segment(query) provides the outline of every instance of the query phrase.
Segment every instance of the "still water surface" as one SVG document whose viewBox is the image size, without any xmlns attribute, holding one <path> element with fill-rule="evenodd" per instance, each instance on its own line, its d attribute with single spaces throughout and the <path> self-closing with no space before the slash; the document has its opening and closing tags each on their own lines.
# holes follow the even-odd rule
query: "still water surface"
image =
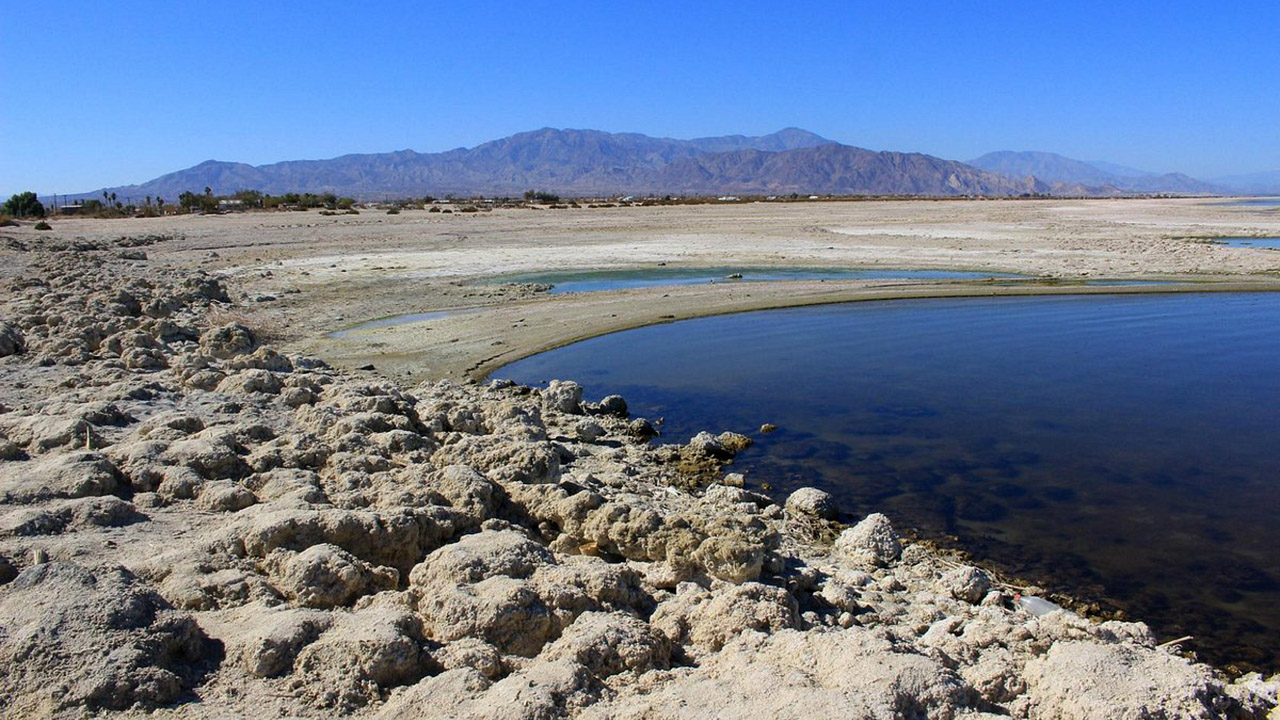
<svg viewBox="0 0 1280 720">
<path fill-rule="evenodd" d="M 504 367 L 494 375 L 536 385 L 550 378 L 577 378 L 592 398 L 622 393 L 636 415 L 665 418 L 663 442 L 680 442 L 702 429 L 740 431 L 758 441 L 735 464 L 756 488 L 768 483 L 779 496 L 801 485 L 816 485 L 838 494 L 850 520 L 877 509 L 926 536 L 953 541 L 1006 569 L 1079 596 L 1103 600 L 1149 622 L 1163 640 L 1192 634 L 1202 659 L 1246 661 L 1274 668 L 1280 663 L 1280 307 L 1280 294 L 1181 294 L 1153 296 L 1098 296 L 869 302 L 721 316 L 637 329 L 578 343 Z M 782 429 L 766 436 L 754 430 L 767 421 Z"/>
</svg>

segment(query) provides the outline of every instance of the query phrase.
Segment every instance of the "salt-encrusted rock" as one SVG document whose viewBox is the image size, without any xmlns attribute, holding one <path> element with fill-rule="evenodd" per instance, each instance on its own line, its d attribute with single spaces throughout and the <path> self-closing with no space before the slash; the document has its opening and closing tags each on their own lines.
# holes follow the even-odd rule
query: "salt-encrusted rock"
<svg viewBox="0 0 1280 720">
<path fill-rule="evenodd" d="M 1206 720 L 1232 716 L 1237 708 L 1234 700 L 1224 694 L 1207 667 L 1194 665 L 1184 659 L 1159 650 L 1122 644 L 1107 645 L 1077 641 L 1062 641 L 1054 644 L 1046 655 L 1031 660 L 1026 667 L 1027 711 L 1032 717 L 1077 719 L 1098 718 L 1181 718 Z"/>
<path fill-rule="evenodd" d="M 446 671 L 463 668 L 473 669 L 489 680 L 496 680 L 504 673 L 503 659 L 499 650 L 491 644 L 476 638 L 462 638 L 446 644 L 432 653 L 433 660 Z"/>
<path fill-rule="evenodd" d="M 0 695 L 8 699 L 5 713 L 14 717 L 42 715 L 52 710 L 125 709 L 135 705 L 146 709 L 170 703 L 193 686 L 209 661 L 216 657 L 215 649 L 189 615 L 177 612 L 123 568 L 87 569 L 71 563 L 48 563 L 30 566 L 6 587 L 0 599 L 0 628 L 4 628 L 4 642 L 0 643 Z"/>
<path fill-rule="evenodd" d="M 757 535 L 746 533 L 728 532 L 710 535 L 700 542 L 692 557 L 710 576 L 733 583 L 744 583 L 758 578 L 762 572 L 765 556 L 765 547 Z"/>
<path fill-rule="evenodd" d="M 863 608 L 859 603 L 860 592 L 855 585 L 834 578 L 826 581 L 816 595 L 841 612 L 856 613 Z"/>
<path fill-rule="evenodd" d="M 542 399 L 544 410 L 568 414 L 581 414 L 582 388 L 578 383 L 571 381 L 551 380 L 546 389 L 542 390 Z"/>
<path fill-rule="evenodd" d="M 258 499 L 254 493 L 239 483 L 228 480 L 219 480 L 202 484 L 197 499 L 197 506 L 204 510 L 211 512 L 237 512 L 258 503 Z"/>
<path fill-rule="evenodd" d="M 929 657 L 895 648 L 891 643 L 858 628 L 848 630 L 799 632 L 785 629 L 769 635 L 745 633 L 725 646 L 720 652 L 702 657 L 697 665 L 675 681 L 646 683 L 600 700 L 577 717 L 595 720 L 634 720 L 675 717 L 685 720 L 713 720 L 721 718 L 773 718 L 784 720 L 855 717 L 876 720 L 978 718 L 982 715 L 957 715 L 966 698 L 966 689 L 955 673 Z"/>
<path fill-rule="evenodd" d="M 42 415 L 14 417 L 6 423 L 4 429 L 10 440 L 25 448 L 31 453 L 43 453 L 57 449 L 95 449 L 102 446 L 101 435 L 91 422 L 82 417 L 71 415 Z"/>
<path fill-rule="evenodd" d="M 898 536 L 887 517 L 879 513 L 874 513 L 869 515 L 853 527 L 842 532 L 835 542 L 833 550 L 835 555 L 854 566 L 885 566 L 898 558 L 901 552 L 901 544 Z"/>
<path fill-rule="evenodd" d="M 334 614 L 315 610 L 291 608 L 278 609 L 254 608 L 256 612 L 237 617 L 232 625 L 242 630 L 228 641 L 227 654 L 228 662 L 238 665 L 255 677 L 270 678 L 288 674 L 292 669 L 295 659 L 302 648 L 313 642 L 333 624 Z"/>
<path fill-rule="evenodd" d="M 274 586 L 298 606 L 325 609 L 350 605 L 359 597 L 386 589 L 395 589 L 400 574 L 393 568 L 372 566 L 335 545 L 319 543 L 301 552 L 280 549 L 272 552 L 264 563 Z"/>
<path fill-rule="evenodd" d="M 782 589 L 757 583 L 747 583 L 729 588 L 714 595 L 690 583 L 681 585 L 676 596 L 660 604 L 651 619 L 651 624 L 663 632 L 676 644 L 693 646 L 702 652 L 715 652 L 736 635 L 749 630 L 768 632 L 794 627 L 800 622 L 795 598 Z"/>
<path fill-rule="evenodd" d="M 247 327 L 238 323 L 232 323 L 220 327 L 212 328 L 204 333 L 200 339 L 201 352 L 217 359 L 226 359 L 253 352 L 257 346 L 257 341 L 253 332 Z"/>
<path fill-rule="evenodd" d="M 578 438 L 583 441 L 590 443 L 594 442 L 603 436 L 606 432 L 603 426 L 594 420 L 585 419 L 575 424 L 574 431 Z"/>
<path fill-rule="evenodd" d="M 556 641 L 550 644 L 539 656 L 542 660 L 568 659 L 581 664 L 598 677 L 605 677 L 628 671 L 643 672 L 654 669 L 665 669 L 669 666 L 671 647 L 668 638 L 652 626 L 632 616 L 620 613 L 587 612 L 579 616 Z"/>
<path fill-rule="evenodd" d="M 437 465 L 464 464 L 478 470 L 497 483 L 505 485 L 511 483 L 533 484 L 555 482 L 560 478 L 561 470 L 560 456 L 555 447 L 547 442 L 514 441 L 486 436 L 467 436 L 456 442 L 442 446 L 430 459 Z"/>
<path fill-rule="evenodd" d="M 97 452 L 70 452 L 24 462 L 8 462 L 0 467 L 0 501 L 8 503 L 26 503 L 58 498 L 73 498 L 108 495 L 120 491 L 123 485 L 120 473 L 107 457 Z"/>
<path fill-rule="evenodd" d="M 465 536 L 457 542 L 441 548 L 430 554 L 410 573 L 410 583 L 417 587 L 433 588 L 462 583 L 475 583 L 494 576 L 529 578 L 539 566 L 553 562 L 550 551 L 521 533 L 509 531 L 486 531 Z"/>
<path fill-rule="evenodd" d="M 0 322 L 0 357 L 5 357 L 22 353 L 25 348 L 25 343 L 23 335 L 19 329 L 5 322 Z"/>
<path fill-rule="evenodd" d="M 54 534 L 91 527 L 116 527 L 147 520 L 146 516 L 138 512 L 133 504 L 112 496 L 90 497 L 71 500 L 41 510 L 27 509 L 17 511 L 0 518 L 0 535 L 28 536 Z"/>
<path fill-rule="evenodd" d="M 686 447 L 691 451 L 698 454 L 711 457 L 726 458 L 732 455 L 721 444 L 717 438 L 709 432 L 704 431 L 698 433 L 688 442 Z"/>
<path fill-rule="evenodd" d="M 494 516 L 504 493 L 499 486 L 470 467 L 463 465 L 450 465 L 437 472 L 429 481 L 431 489 L 439 493 L 455 508 L 478 520 L 483 520 Z"/>
<path fill-rule="evenodd" d="M 282 382 L 275 374 L 266 370 L 250 368 L 229 375 L 218 384 L 217 391 L 226 394 L 237 394 L 258 393 L 275 395 L 279 393 L 283 386 Z"/>
<path fill-rule="evenodd" d="M 337 624 L 299 652 L 294 663 L 293 685 L 297 691 L 317 706 L 343 711 L 349 711 L 383 698 L 388 689 L 415 682 L 431 672 L 434 666 L 425 650 L 420 621 L 413 614 L 393 610 L 370 609 L 337 616 Z"/>
<path fill-rule="evenodd" d="M 835 500 L 831 494 L 813 487 L 802 487 L 791 493 L 786 500 L 785 509 L 789 512 L 798 516 L 832 520 L 838 517 L 839 511 Z"/>
<path fill-rule="evenodd" d="M 224 367 L 230 370 L 256 369 L 270 371 L 276 373 L 289 373 L 293 371 L 293 364 L 289 359 L 270 347 L 259 347 L 248 355 L 241 354 L 230 358 L 224 363 Z"/>
<path fill-rule="evenodd" d="M 428 507 L 382 512 L 358 511 L 338 509 L 280 509 L 256 505 L 238 514 L 244 520 L 229 529 L 223 542 L 234 548 L 242 547 L 250 557 L 264 558 L 276 547 L 299 551 L 321 543 L 337 545 L 358 558 L 375 565 L 386 565 L 406 573 L 425 555 L 452 537 L 455 527 L 452 512 L 444 508 Z"/>
<path fill-rule="evenodd" d="M 753 441 L 748 436 L 733 432 L 722 432 L 714 438 L 719 446 L 731 454 L 735 454 L 744 450 L 751 445 Z"/>
<path fill-rule="evenodd" d="M 972 604 L 976 604 L 982 601 L 991 586 L 990 578 L 980 569 L 970 566 L 960 566 L 946 572 L 939 581 L 939 587 L 956 599 Z"/>
<path fill-rule="evenodd" d="M 247 452 L 235 435 L 222 428 L 210 428 L 192 437 L 169 444 L 160 458 L 166 464 L 188 468 L 202 477 L 210 480 L 223 479 L 239 479 L 249 474 L 250 468 L 241 456 Z"/>
<path fill-rule="evenodd" d="M 433 717 L 442 720 L 459 720 L 467 713 L 470 702 L 481 696 L 492 684 L 490 679 L 472 667 L 453 667 L 438 675 L 425 678 L 416 684 L 394 694 L 375 717 L 379 720 L 421 720 L 425 708 L 430 708 Z M 470 713 L 470 717 L 475 717 L 475 713 Z"/>
</svg>

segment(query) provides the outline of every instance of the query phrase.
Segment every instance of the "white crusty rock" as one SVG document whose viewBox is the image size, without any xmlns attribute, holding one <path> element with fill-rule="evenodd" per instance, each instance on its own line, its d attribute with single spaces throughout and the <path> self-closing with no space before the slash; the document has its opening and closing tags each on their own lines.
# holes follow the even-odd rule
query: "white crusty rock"
<svg viewBox="0 0 1280 720">
<path fill-rule="evenodd" d="M 785 509 L 790 513 L 800 516 L 831 520 L 836 519 L 839 514 L 838 507 L 834 498 L 831 494 L 819 489 L 811 487 L 802 487 L 791 493 L 785 503 Z"/>
<path fill-rule="evenodd" d="M 37 460 L 21 462 L 9 461 L 0 466 L 0 501 L 7 503 L 24 503 L 59 498 L 75 498 L 106 495 L 122 491 L 123 483 L 119 471 L 109 459 L 100 453 L 85 451 L 46 456 Z"/>
<path fill-rule="evenodd" d="M 571 381 L 552 380 L 542 392 L 543 408 L 549 411 L 567 414 L 582 414 L 582 388 L 578 383 Z"/>
<path fill-rule="evenodd" d="M 851 528 L 844 530 L 834 543 L 835 555 L 856 567 L 874 567 L 887 565 L 898 558 L 902 549 L 898 535 L 885 515 L 873 512 Z"/>
<path fill-rule="evenodd" d="M 728 588 L 714 594 L 689 583 L 681 585 L 674 597 L 660 604 L 651 619 L 651 623 L 678 645 L 690 644 L 702 652 L 716 652 L 732 638 L 746 631 L 772 632 L 797 626 L 799 622 L 797 603 L 791 595 L 782 589 L 758 583 L 746 583 Z"/>
<path fill-rule="evenodd" d="M 562 634 L 559 639 L 549 645 L 538 657 L 543 660 L 569 659 L 582 665 L 598 677 L 605 677 L 628 671 L 637 672 L 668 668 L 672 645 L 666 636 L 644 621 L 623 613 L 588 612 L 579 616 Z"/>
<path fill-rule="evenodd" d="M 1034 718 L 1060 718 L 1064 720 L 1085 720 L 1095 718 L 1157 718 L 1203 720 L 1232 716 L 1238 705 L 1221 690 L 1207 667 L 1194 665 L 1184 659 L 1160 650 L 1125 644 L 1102 644 L 1078 641 L 1062 641 L 1054 644 L 1045 655 L 1027 662 L 1025 674 L 1028 689 L 1027 714 Z M 1251 714 L 1260 708 L 1250 708 Z"/>
<path fill-rule="evenodd" d="M 213 646 L 190 616 L 173 610 L 161 597 L 141 584 L 133 574 L 118 566 L 93 570 L 69 563 L 47 563 L 30 566 L 9 584 L 0 598 L 0 624 L 4 638 L 0 645 L 0 705 L 9 717 L 26 717 L 47 714 L 49 710 L 152 708 L 172 702 L 196 683 L 215 655 Z"/>
<path fill-rule="evenodd" d="M 312 546 L 301 552 L 279 549 L 272 552 L 264 563 L 274 586 L 298 606 L 312 608 L 330 608 L 348 606 L 360 597 L 382 590 L 395 588 L 400 574 L 393 568 L 372 566 L 337 546 L 325 543 Z"/>
<path fill-rule="evenodd" d="M 647 720 L 653 718 L 680 718 L 684 720 L 720 720 L 724 718 L 771 718 L 779 720 L 811 720 L 815 718 L 864 718 L 870 720 L 949 720 L 979 716 L 956 715 L 966 696 L 964 684 L 951 670 L 927 656 L 901 650 L 857 627 L 842 631 L 780 631 L 771 635 L 747 632 L 725 646 L 721 652 L 702 658 L 697 667 L 666 683 L 654 682 L 625 690 L 588 708 L 580 717 L 595 720 Z"/>
<path fill-rule="evenodd" d="M 954 598 L 972 604 L 977 604 L 982 601 L 991 587 L 990 577 L 984 571 L 972 566 L 962 565 L 946 572 L 939 581 L 939 587 Z"/>
<path fill-rule="evenodd" d="M 295 690 L 318 706 L 348 712 L 384 698 L 389 689 L 415 682 L 431 671 L 432 664 L 425 650 L 420 620 L 413 614 L 396 610 L 368 609 L 337 616 L 335 625 L 316 640 L 302 648 L 294 662 L 292 681 Z"/>
</svg>

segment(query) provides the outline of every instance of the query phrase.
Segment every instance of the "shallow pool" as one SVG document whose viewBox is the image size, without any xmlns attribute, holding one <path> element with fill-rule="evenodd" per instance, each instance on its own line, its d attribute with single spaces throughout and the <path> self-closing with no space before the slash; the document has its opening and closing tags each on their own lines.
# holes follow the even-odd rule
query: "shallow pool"
<svg viewBox="0 0 1280 720">
<path fill-rule="evenodd" d="M 1221 238 L 1214 238 L 1214 242 L 1231 247 L 1257 248 L 1268 249 L 1280 249 L 1280 238 L 1230 237 L 1223 237 Z"/>
<path fill-rule="evenodd" d="M 575 344 L 504 367 L 494 375 L 533 384 L 552 378 L 577 378 L 592 398 L 620 392 L 640 416 L 665 417 L 663 442 L 680 442 L 701 429 L 740 431 L 758 441 L 735 464 L 756 488 L 770 487 L 780 496 L 801 485 L 818 485 L 839 495 L 850 520 L 877 509 L 930 537 L 959 544 L 1011 571 L 1080 596 L 1099 599 L 1151 623 L 1162 639 L 1194 634 L 1194 648 L 1207 660 L 1242 660 L 1274 668 L 1280 660 L 1280 501 L 1280 294 L 1205 294 L 1096 296 L 866 302 L 705 318 L 632 330 Z M 768 435 L 755 431 L 766 421 L 782 428 Z"/>
</svg>

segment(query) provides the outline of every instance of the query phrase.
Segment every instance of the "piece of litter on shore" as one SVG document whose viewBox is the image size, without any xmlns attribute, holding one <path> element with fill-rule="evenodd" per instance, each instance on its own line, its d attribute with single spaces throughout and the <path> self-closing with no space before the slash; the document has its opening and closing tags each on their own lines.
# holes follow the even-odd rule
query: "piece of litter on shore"
<svg viewBox="0 0 1280 720">
<path fill-rule="evenodd" d="M 1015 596 L 1015 602 L 1020 608 L 1033 615 L 1039 617 L 1057 611 L 1069 612 L 1060 606 L 1050 601 L 1039 597 L 1019 594 Z"/>
</svg>

